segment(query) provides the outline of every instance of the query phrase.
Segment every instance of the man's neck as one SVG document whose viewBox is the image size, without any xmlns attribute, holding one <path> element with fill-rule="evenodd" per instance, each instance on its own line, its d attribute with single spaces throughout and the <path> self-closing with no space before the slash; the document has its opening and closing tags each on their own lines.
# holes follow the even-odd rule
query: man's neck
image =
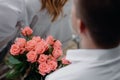
<svg viewBox="0 0 120 80">
<path fill-rule="evenodd" d="M 97 49 L 101 48 L 97 46 L 94 42 L 94 41 L 89 38 L 90 39 L 85 39 L 83 38 L 80 42 L 80 48 L 83 49 Z"/>
</svg>

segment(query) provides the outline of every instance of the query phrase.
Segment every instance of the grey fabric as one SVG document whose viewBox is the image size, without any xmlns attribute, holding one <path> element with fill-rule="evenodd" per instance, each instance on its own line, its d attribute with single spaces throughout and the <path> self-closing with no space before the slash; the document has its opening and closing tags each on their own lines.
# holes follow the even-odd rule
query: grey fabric
<svg viewBox="0 0 120 80">
<path fill-rule="evenodd" d="M 42 37 L 47 37 L 45 36 L 51 35 L 55 37 L 55 38 L 60 40 L 63 44 L 64 47 L 66 45 L 68 41 L 72 39 L 72 29 L 69 23 L 71 22 L 69 22 L 71 18 L 70 17 L 71 15 L 70 14 L 71 10 L 72 0 L 69 0 L 65 6 L 64 7 L 63 11 L 63 15 L 60 16 L 56 21 L 52 23 L 51 20 L 51 19 L 49 15 L 46 10 L 38 12 L 37 13 L 36 15 L 38 16 L 38 20 L 36 24 L 33 28 L 35 36 L 36 35 L 38 35 Z M 28 9 L 28 12 L 32 12 L 34 10 Z M 28 8 L 30 8 L 29 6 Z"/>
<path fill-rule="evenodd" d="M 23 24 L 27 26 L 31 25 L 34 31 L 34 34 L 37 35 L 44 37 L 48 35 L 53 35 L 56 39 L 60 39 L 63 42 L 68 42 L 66 41 L 72 38 L 71 33 L 72 35 L 71 30 L 69 26 L 69 22 L 68 19 L 70 19 L 70 8 L 71 4 L 70 2 L 71 0 L 68 2 L 64 9 L 64 14 L 68 16 L 64 17 L 61 16 L 56 22 L 52 23 L 51 24 L 51 19 L 46 10 L 42 11 L 40 11 L 41 4 L 40 4 L 39 0 L 0 0 L 0 51 L 6 46 L 8 42 L 12 40 L 16 35 L 18 31 L 21 27 L 16 26 L 17 23 L 19 22 L 23 22 Z M 35 15 L 36 15 L 38 19 L 33 23 L 32 22 L 34 21 Z"/>
<path fill-rule="evenodd" d="M 2 48 L 3 50 L 3 46 L 4 48 L 6 44 L 7 45 L 8 42 L 12 40 L 15 36 L 17 32 L 18 28 L 18 26 L 16 26 L 17 22 L 20 21 L 20 16 L 21 18 L 22 12 L 21 14 L 22 8 L 23 0 L 16 0 L 18 1 L 14 0 L 0 0 L 0 52 Z"/>
</svg>

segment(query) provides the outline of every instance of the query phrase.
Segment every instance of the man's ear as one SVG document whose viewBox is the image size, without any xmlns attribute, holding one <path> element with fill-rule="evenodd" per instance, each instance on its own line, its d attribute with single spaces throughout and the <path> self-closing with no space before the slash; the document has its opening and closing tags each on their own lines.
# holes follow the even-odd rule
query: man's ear
<svg viewBox="0 0 120 80">
<path fill-rule="evenodd" d="M 85 23 L 84 25 L 83 21 L 79 20 L 77 20 L 77 24 L 79 28 L 78 27 L 79 31 L 80 34 L 85 32 L 86 30 Z"/>
</svg>

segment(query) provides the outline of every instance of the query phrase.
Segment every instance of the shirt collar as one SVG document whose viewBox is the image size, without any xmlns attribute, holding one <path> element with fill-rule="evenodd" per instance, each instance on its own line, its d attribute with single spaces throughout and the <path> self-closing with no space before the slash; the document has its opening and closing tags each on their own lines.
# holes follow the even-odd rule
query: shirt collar
<svg viewBox="0 0 120 80">
<path fill-rule="evenodd" d="M 103 61 L 115 59 L 120 57 L 120 45 L 119 47 L 111 49 L 83 49 L 69 50 L 67 52 L 66 59 L 70 61 L 70 62 L 81 61 Z"/>
</svg>

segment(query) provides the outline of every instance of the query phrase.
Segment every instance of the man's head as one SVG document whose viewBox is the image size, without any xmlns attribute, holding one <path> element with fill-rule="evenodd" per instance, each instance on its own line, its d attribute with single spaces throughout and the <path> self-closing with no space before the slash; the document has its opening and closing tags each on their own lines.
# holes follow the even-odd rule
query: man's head
<svg viewBox="0 0 120 80">
<path fill-rule="evenodd" d="M 112 48 L 118 46 L 120 42 L 120 19 L 119 21 L 120 17 L 120 0 L 74 0 L 74 6 L 73 4 L 72 15 L 73 13 L 72 18 L 74 27 L 77 27 L 75 28 L 78 32 L 79 29 L 80 36 L 82 39 L 82 37 L 86 39 L 90 39 L 85 41 L 89 41 L 89 40 L 94 42 L 97 47 L 102 48 Z"/>
</svg>

